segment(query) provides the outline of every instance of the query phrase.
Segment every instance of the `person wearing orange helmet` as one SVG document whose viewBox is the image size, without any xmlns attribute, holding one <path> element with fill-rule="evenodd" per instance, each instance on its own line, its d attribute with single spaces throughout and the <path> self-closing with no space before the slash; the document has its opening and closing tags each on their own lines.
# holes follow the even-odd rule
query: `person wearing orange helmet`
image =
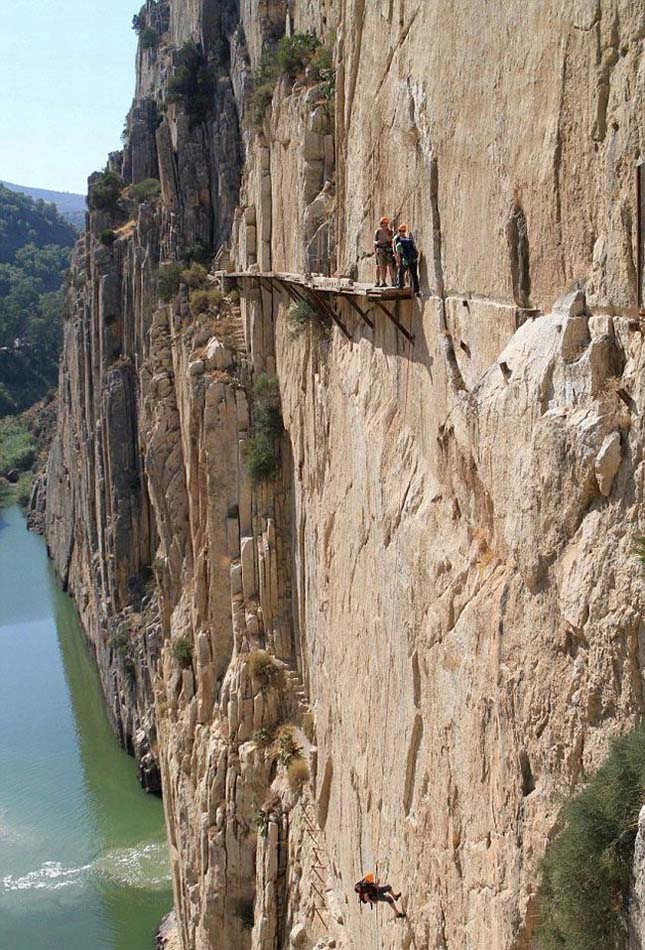
<svg viewBox="0 0 645 950">
<path fill-rule="evenodd" d="M 408 233 L 408 228 L 406 224 L 401 224 L 398 228 L 393 246 L 398 270 L 398 287 L 402 289 L 405 285 L 405 275 L 408 271 L 415 295 L 419 295 L 418 260 L 419 255 L 412 235 Z"/>
<path fill-rule="evenodd" d="M 392 886 L 388 884 L 380 885 L 375 881 L 372 874 L 367 874 L 365 877 L 355 884 L 354 889 L 358 896 L 360 904 L 369 904 L 372 909 L 377 902 L 386 902 L 392 909 L 396 918 L 403 918 L 406 916 L 405 912 L 397 910 L 396 903 L 401 897 L 401 893 L 394 894 Z"/>
</svg>

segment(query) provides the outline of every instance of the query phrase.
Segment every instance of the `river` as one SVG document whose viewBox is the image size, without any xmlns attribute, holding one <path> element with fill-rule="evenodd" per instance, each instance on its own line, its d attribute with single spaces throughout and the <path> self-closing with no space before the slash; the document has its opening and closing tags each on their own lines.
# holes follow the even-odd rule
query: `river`
<svg viewBox="0 0 645 950">
<path fill-rule="evenodd" d="M 109 724 L 94 663 L 82 634 L 72 600 L 58 589 L 42 538 L 28 532 L 20 510 L 0 510 L 0 947 L 4 950 L 151 950 L 156 926 L 172 904 L 161 800 L 145 794 L 138 784 L 134 762 L 119 746 Z"/>
</svg>

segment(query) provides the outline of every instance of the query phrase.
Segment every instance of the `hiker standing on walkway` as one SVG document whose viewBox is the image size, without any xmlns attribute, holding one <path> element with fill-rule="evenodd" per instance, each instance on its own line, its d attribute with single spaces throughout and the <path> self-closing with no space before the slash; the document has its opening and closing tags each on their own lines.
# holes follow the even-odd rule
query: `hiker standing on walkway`
<svg viewBox="0 0 645 950">
<path fill-rule="evenodd" d="M 407 225 L 403 224 L 398 227 L 397 235 L 394 240 L 394 252 L 398 269 L 398 278 L 397 285 L 401 290 L 405 285 L 405 277 L 406 269 L 409 273 L 415 295 L 419 295 L 418 262 L 418 252 L 413 238 L 408 233 Z"/>
<path fill-rule="evenodd" d="M 376 262 L 376 288 L 387 287 L 386 277 L 389 269 L 392 286 L 395 286 L 396 276 L 396 269 L 394 257 L 393 243 L 394 233 L 391 228 L 389 218 L 385 217 L 380 219 L 379 226 L 374 235 L 374 250 Z"/>
<path fill-rule="evenodd" d="M 401 898 L 401 893 L 394 894 L 392 886 L 388 884 L 380 885 L 375 882 L 372 874 L 368 874 L 360 881 L 356 883 L 354 889 L 357 894 L 361 904 L 368 903 L 372 907 L 379 902 L 385 902 L 389 904 L 397 918 L 403 918 L 407 915 L 402 911 L 398 911 L 395 902 Z"/>
</svg>

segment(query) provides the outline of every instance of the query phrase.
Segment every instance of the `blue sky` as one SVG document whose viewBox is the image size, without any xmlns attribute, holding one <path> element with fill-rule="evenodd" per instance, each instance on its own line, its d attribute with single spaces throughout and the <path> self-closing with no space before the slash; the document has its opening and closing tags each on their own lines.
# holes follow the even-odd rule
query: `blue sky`
<svg viewBox="0 0 645 950">
<path fill-rule="evenodd" d="M 132 15 L 141 7 L 142 0 L 1 0 L 2 48 L 0 54 L 0 179 L 28 186 L 85 193 L 87 176 L 94 170 L 104 166 L 108 152 L 120 148 L 120 136 L 134 90 L 136 37 L 131 28 Z"/>
</svg>

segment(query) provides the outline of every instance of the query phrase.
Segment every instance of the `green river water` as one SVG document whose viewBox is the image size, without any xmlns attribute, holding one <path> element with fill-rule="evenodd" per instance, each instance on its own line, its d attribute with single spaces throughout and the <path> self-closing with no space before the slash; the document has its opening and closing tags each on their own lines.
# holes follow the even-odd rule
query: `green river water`
<svg viewBox="0 0 645 950">
<path fill-rule="evenodd" d="M 155 928 L 172 903 L 161 800 L 145 794 L 138 785 L 134 763 L 119 747 L 107 719 L 96 668 L 85 643 L 72 600 L 58 589 L 42 538 L 29 533 L 19 509 L 0 510 L 0 950 L 152 950 Z"/>
</svg>

